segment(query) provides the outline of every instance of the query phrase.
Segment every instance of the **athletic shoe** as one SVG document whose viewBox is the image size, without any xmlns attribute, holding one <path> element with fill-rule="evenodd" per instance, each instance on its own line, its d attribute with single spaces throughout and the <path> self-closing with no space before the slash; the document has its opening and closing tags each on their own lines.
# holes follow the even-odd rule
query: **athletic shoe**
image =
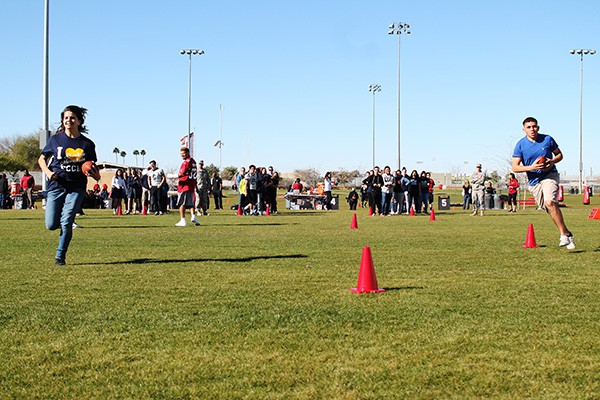
<svg viewBox="0 0 600 400">
<path fill-rule="evenodd" d="M 573 235 L 571 234 L 568 238 L 570 243 L 566 246 L 568 248 L 566 249 L 572 250 L 576 248 L 576 244 L 575 246 Z"/>
<path fill-rule="evenodd" d="M 185 227 L 186 225 L 186 221 L 183 219 L 181 220 L 177 223 L 174 225 L 180 227 Z"/>
<path fill-rule="evenodd" d="M 200 222 L 195 218 L 193 218 L 189 221 L 192 223 L 196 226 L 199 226 L 200 224 Z"/>
<path fill-rule="evenodd" d="M 75 223 L 72 224 L 72 229 L 75 229 L 80 228 L 82 227 Z"/>
<path fill-rule="evenodd" d="M 55 261 L 55 265 L 58 266 L 62 266 L 66 265 L 66 263 L 65 259 L 56 258 Z"/>
<path fill-rule="evenodd" d="M 565 247 L 570 250 L 575 249 L 576 247 L 574 241 L 573 235 L 569 232 L 569 234 L 567 235 L 561 235 L 560 240 L 559 246 L 564 247 Z"/>
</svg>

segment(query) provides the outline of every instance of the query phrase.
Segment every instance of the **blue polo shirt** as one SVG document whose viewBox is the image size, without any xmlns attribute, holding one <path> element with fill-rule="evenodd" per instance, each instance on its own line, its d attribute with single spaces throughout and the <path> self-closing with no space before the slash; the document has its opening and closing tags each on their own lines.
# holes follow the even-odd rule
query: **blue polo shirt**
<svg viewBox="0 0 600 400">
<path fill-rule="evenodd" d="M 557 149 L 558 145 L 550 135 L 538 134 L 535 142 L 530 141 L 527 137 L 523 137 L 516 145 L 513 153 L 513 157 L 521 158 L 523 165 L 526 166 L 532 165 L 540 156 L 544 156 L 549 160 L 553 158 L 553 151 Z M 555 165 L 547 171 L 535 170 L 526 172 L 528 177 L 529 185 L 533 186 L 550 174 L 558 172 Z"/>
</svg>

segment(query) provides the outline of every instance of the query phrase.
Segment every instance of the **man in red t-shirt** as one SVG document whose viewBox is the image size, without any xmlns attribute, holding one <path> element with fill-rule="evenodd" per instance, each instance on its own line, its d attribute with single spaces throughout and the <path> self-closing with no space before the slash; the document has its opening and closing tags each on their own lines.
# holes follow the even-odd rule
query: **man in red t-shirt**
<svg viewBox="0 0 600 400">
<path fill-rule="evenodd" d="M 186 226 L 185 215 L 186 208 L 191 208 L 191 223 L 197 226 L 200 224 L 196 217 L 194 204 L 195 204 L 194 194 L 196 185 L 197 171 L 196 161 L 190 157 L 189 147 L 181 147 L 180 153 L 183 160 L 178 175 L 178 198 L 177 205 L 179 208 L 180 220 L 175 226 Z"/>
</svg>

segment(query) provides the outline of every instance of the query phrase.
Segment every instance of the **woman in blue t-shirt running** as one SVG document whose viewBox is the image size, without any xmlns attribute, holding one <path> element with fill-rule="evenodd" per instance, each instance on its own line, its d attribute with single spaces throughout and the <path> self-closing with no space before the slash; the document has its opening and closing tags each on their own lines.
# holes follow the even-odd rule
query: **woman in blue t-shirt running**
<svg viewBox="0 0 600 400">
<path fill-rule="evenodd" d="M 68 247 L 72 237 L 72 229 L 76 213 L 79 209 L 84 198 L 87 182 L 87 176 L 92 176 L 98 180 L 99 176 L 98 168 L 94 166 L 86 175 L 82 171 L 82 165 L 87 161 L 97 162 L 95 144 L 89 139 L 81 134 L 88 131 L 84 124 L 87 110 L 79 106 L 71 105 L 65 108 L 61 114 L 61 125 L 54 136 L 50 137 L 38 160 L 39 166 L 48 179 L 47 188 L 47 196 L 45 212 L 45 222 L 47 229 L 52 230 L 60 229 L 59 242 L 55 258 L 55 264 L 61 266 L 66 264 L 65 260 Z"/>
</svg>

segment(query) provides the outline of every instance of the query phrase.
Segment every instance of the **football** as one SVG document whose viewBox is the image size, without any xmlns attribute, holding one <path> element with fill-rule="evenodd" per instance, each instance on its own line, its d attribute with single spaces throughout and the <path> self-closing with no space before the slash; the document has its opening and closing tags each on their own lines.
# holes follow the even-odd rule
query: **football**
<svg viewBox="0 0 600 400">
<path fill-rule="evenodd" d="M 534 163 L 535 164 L 541 163 L 544 164 L 548 161 L 547 160 L 545 156 L 541 156 L 537 158 Z"/>
<path fill-rule="evenodd" d="M 96 165 L 93 161 L 88 161 L 83 163 L 81 169 L 84 174 L 93 178 L 97 181 L 101 178 L 99 171 Z"/>
</svg>

